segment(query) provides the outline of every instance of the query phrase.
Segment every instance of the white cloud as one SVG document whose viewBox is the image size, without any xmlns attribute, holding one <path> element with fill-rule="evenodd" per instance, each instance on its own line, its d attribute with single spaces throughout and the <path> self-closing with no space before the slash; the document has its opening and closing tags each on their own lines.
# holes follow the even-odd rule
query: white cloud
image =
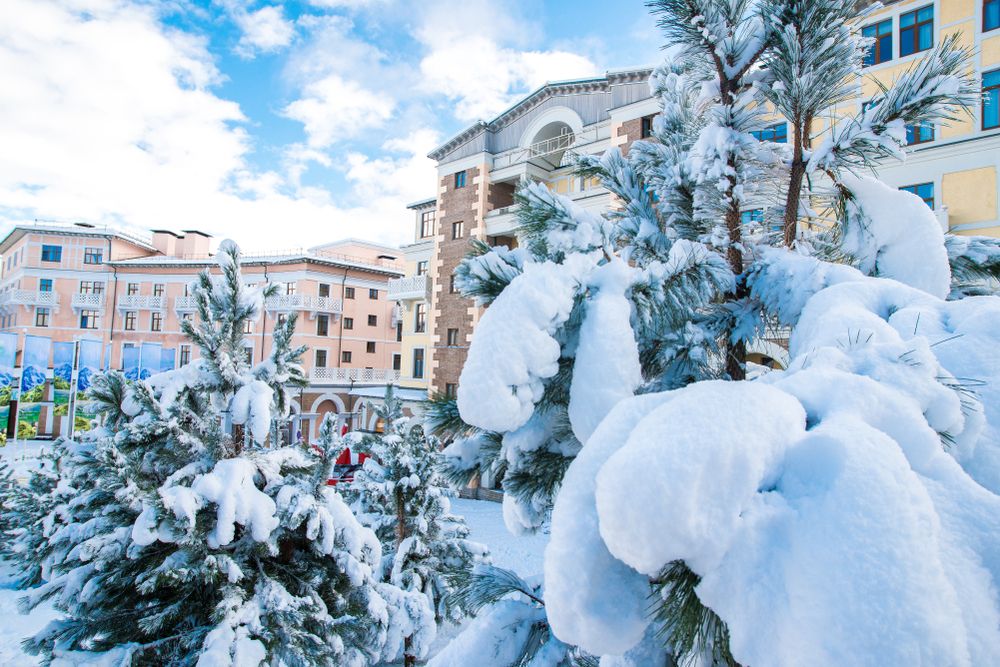
<svg viewBox="0 0 1000 667">
<path fill-rule="evenodd" d="M 455 116 L 462 121 L 488 119 L 513 103 L 527 90 L 532 90 L 549 81 L 591 76 L 600 73 L 598 68 L 588 57 L 562 50 L 532 50 L 525 48 L 538 34 L 537 26 L 519 11 L 516 3 L 495 4 L 484 0 L 466 0 L 462 5 L 462 12 L 456 12 L 452 2 L 430 2 L 425 5 L 416 35 L 428 50 L 420 65 L 425 90 L 443 94 L 456 101 Z"/>
<path fill-rule="evenodd" d="M 8 223 L 38 218 L 133 224 L 139 227 L 196 228 L 235 238 L 251 249 L 313 245 L 349 235 L 394 242 L 409 241 L 410 225 L 404 207 L 413 191 L 423 196 L 433 188 L 433 173 L 417 168 L 424 157 L 411 153 L 380 164 L 384 185 L 371 191 L 372 201 L 335 205 L 326 189 L 290 187 L 281 175 L 255 170 L 249 160 L 253 142 L 240 106 L 217 96 L 211 88 L 220 78 L 204 41 L 161 25 L 151 7 L 104 0 L 73 0 L 72 9 L 54 0 L 4 0 L 0 5 L 0 185 L 0 203 Z"/>
<path fill-rule="evenodd" d="M 305 85 L 302 97 L 289 104 L 284 110 L 285 115 L 303 124 L 311 147 L 327 147 L 339 140 L 357 136 L 367 129 L 379 126 L 391 117 L 394 105 L 391 99 L 360 87 L 357 83 L 347 80 L 335 73 Z"/>
<path fill-rule="evenodd" d="M 283 11 L 280 6 L 266 6 L 254 11 L 248 12 L 239 7 L 233 10 L 233 20 L 241 30 L 243 34 L 239 42 L 237 49 L 240 54 L 249 57 L 253 56 L 257 52 L 274 52 L 290 44 L 295 34 L 295 29 L 292 22 L 284 18 Z"/>
</svg>

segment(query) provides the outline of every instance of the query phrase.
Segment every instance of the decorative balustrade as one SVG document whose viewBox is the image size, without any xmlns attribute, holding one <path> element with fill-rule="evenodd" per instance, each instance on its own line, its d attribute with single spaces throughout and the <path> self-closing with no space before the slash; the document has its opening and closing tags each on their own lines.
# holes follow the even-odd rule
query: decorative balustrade
<svg viewBox="0 0 1000 667">
<path fill-rule="evenodd" d="M 162 310 L 166 301 L 163 296 L 145 295 L 121 295 L 118 300 L 118 309 L 122 311 L 151 310 Z"/>
<path fill-rule="evenodd" d="M 0 308 L 5 309 L 18 306 L 30 307 L 32 306 L 58 308 L 59 304 L 59 296 L 57 292 L 49 291 L 14 289 L 0 294 Z"/>
<path fill-rule="evenodd" d="M 268 311 L 279 312 L 306 311 L 313 317 L 318 313 L 340 314 L 343 310 L 342 300 L 331 297 L 326 297 L 297 294 L 279 295 L 268 298 L 265 303 L 265 307 Z"/>
<path fill-rule="evenodd" d="M 418 299 L 429 300 L 431 292 L 430 276 L 426 274 L 394 279 L 390 279 L 388 283 L 388 298 L 391 300 L 405 300 Z"/>
<path fill-rule="evenodd" d="M 398 382 L 401 376 L 401 371 L 390 369 L 352 368 L 318 367 L 313 369 L 310 376 L 313 382 L 345 383 L 381 384 Z"/>
<path fill-rule="evenodd" d="M 73 295 L 72 302 L 73 309 L 103 309 L 105 305 L 106 295 L 102 292 L 91 292 L 87 293 L 77 293 Z"/>
<path fill-rule="evenodd" d="M 191 295 L 188 296 L 174 297 L 174 310 L 178 312 L 194 312 L 197 308 L 197 301 L 195 296 Z"/>
</svg>

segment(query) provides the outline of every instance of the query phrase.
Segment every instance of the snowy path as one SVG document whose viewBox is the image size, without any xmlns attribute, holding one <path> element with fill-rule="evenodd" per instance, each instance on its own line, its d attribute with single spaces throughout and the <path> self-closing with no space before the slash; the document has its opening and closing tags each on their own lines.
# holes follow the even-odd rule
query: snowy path
<svg viewBox="0 0 1000 667">
<path fill-rule="evenodd" d="M 541 575 L 543 550 L 548 536 L 543 534 L 520 537 L 513 536 L 506 529 L 503 522 L 501 505 L 497 503 L 456 498 L 452 500 L 452 511 L 464 517 L 470 529 L 470 538 L 488 545 L 495 565 L 516 571 L 523 576 Z M 42 605 L 26 617 L 17 611 L 17 600 L 24 592 L 10 589 L 8 569 L 4 564 L 0 563 L 0 629 L 0 664 L 4 667 L 22 667 L 39 664 L 37 659 L 22 652 L 19 642 L 25 637 L 37 632 L 57 615 L 50 605 Z M 456 632 L 458 628 L 448 628 L 442 633 L 441 642 L 445 641 Z"/>
</svg>

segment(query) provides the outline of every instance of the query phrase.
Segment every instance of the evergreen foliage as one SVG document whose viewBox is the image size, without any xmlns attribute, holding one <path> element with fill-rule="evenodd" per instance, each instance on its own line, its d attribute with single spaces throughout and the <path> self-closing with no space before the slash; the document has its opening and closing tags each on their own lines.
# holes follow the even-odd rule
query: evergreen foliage
<svg viewBox="0 0 1000 667">
<path fill-rule="evenodd" d="M 467 539 L 469 532 L 462 518 L 451 513 L 449 498 L 452 493 L 438 471 L 440 457 L 437 439 L 425 436 L 421 423 L 403 415 L 401 402 L 389 384 L 383 403 L 373 409 L 385 427 L 382 434 L 365 436 L 356 446 L 371 455 L 357 473 L 351 486 L 352 506 L 362 523 L 374 530 L 383 546 L 382 579 L 403 589 L 421 593 L 427 597 L 437 623 L 446 620 L 456 622 L 471 611 L 452 598 L 452 580 L 471 570 L 475 564 L 489 559 L 486 546 Z"/>
<path fill-rule="evenodd" d="M 210 665 L 302 664 L 363 665 L 398 658 L 404 636 L 433 636 L 425 621 L 430 612 L 424 599 L 377 580 L 381 549 L 374 533 L 359 524 L 338 492 L 326 482 L 338 452 L 334 447 L 267 446 L 272 419 L 286 419 L 289 389 L 305 381 L 299 359 L 303 350 L 290 345 L 295 316 L 276 326 L 270 357 L 251 368 L 244 352 L 243 322 L 256 318 L 271 287 L 260 289 L 244 285 L 238 248 L 227 240 L 217 254 L 222 275 L 200 274 L 194 289 L 200 319 L 181 323 L 185 333 L 199 347 L 201 358 L 181 368 L 130 384 L 116 371 L 95 379 L 93 391 L 104 425 L 74 441 L 59 442 L 60 474 L 57 493 L 47 496 L 55 505 L 43 521 L 49 554 L 45 558 L 44 583 L 22 600 L 26 609 L 48 599 L 65 615 L 25 642 L 26 649 L 48 661 L 60 656 L 79 661 L 87 654 L 110 651 L 114 660 L 143 664 Z"/>
</svg>

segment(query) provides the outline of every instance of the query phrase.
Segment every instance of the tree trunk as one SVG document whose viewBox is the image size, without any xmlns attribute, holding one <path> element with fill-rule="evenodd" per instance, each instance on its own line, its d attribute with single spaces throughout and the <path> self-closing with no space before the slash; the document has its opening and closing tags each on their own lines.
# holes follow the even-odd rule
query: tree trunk
<svg viewBox="0 0 1000 667">
<path fill-rule="evenodd" d="M 406 525 L 405 502 L 404 496 L 402 488 L 397 487 L 394 492 L 396 511 L 396 540 L 397 554 L 402 543 L 407 537 Z M 412 636 L 408 636 L 404 638 L 404 667 L 415 667 L 416 663 L 416 658 L 412 653 Z"/>
<path fill-rule="evenodd" d="M 740 246 L 742 239 L 741 214 L 739 205 L 733 196 L 732 189 L 727 193 L 731 199 L 729 207 L 726 212 L 725 220 L 729 238 L 729 245 L 727 249 L 727 261 L 734 275 L 739 276 L 743 271 L 743 255 Z M 742 341 L 733 344 L 727 340 L 724 347 L 726 359 L 726 372 L 732 380 L 745 380 L 746 344 Z M 738 282 L 736 291 L 733 297 L 737 300 L 746 296 L 746 288 Z M 735 173 L 734 159 L 730 158 L 729 163 L 731 169 L 729 173 Z"/>
<path fill-rule="evenodd" d="M 804 158 L 804 149 L 811 145 L 811 115 L 793 124 L 793 157 L 790 171 L 788 193 L 787 191 L 783 223 L 783 243 L 785 247 L 791 248 L 796 238 L 797 225 L 801 203 L 803 181 L 806 169 L 806 164 Z"/>
</svg>

